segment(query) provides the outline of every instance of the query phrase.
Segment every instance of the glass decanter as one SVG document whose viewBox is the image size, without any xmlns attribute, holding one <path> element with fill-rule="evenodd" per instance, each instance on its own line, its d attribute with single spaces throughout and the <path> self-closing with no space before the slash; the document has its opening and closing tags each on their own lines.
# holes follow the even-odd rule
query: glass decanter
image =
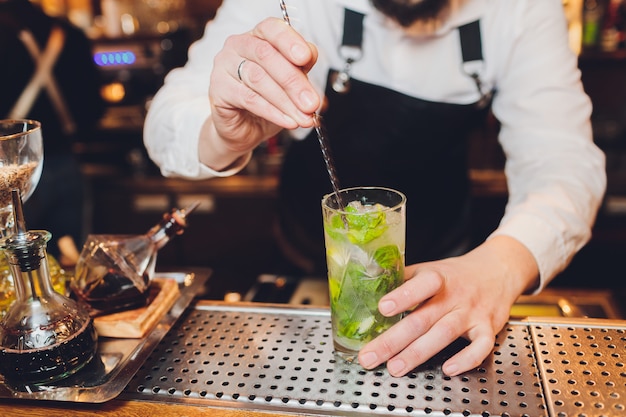
<svg viewBox="0 0 626 417">
<path fill-rule="evenodd" d="M 10 305 L 15 301 L 16 297 L 15 285 L 10 266 L 5 256 L 0 255 L 0 320 L 5 315 Z M 55 291 L 63 295 L 67 295 L 70 276 L 67 271 L 63 268 L 55 257 L 48 253 L 47 255 L 48 265 L 53 287 Z"/>
<path fill-rule="evenodd" d="M 142 307 L 146 305 L 149 293 L 148 289 L 155 272 L 158 251 L 170 241 L 172 237 L 183 233 L 187 225 L 186 218 L 200 204 L 196 202 L 185 209 L 174 209 L 164 214 L 160 222 L 153 226 L 145 235 L 134 235 L 94 234 L 88 236 L 82 250 L 76 265 L 74 277 L 70 280 L 70 288 L 72 295 L 89 306 L 91 316 Z"/>
<path fill-rule="evenodd" d="M 27 231 L 25 224 L 19 190 L 12 190 L 14 223 L 11 235 L 0 240 L 0 246 L 7 258 L 15 281 L 16 299 L 11 305 L 0 323 L 0 372 L 8 382 L 14 385 L 43 384 L 54 382 L 72 375 L 89 363 L 95 355 L 97 347 L 97 335 L 91 318 L 86 310 L 82 308 L 73 300 L 53 290 L 46 252 L 46 247 L 51 235 L 48 231 L 38 230 Z"/>
<path fill-rule="evenodd" d="M 36 188 L 42 173 L 44 155 L 43 154 L 43 140 L 41 123 L 35 120 L 21 119 L 1 119 L 0 124 L 0 237 L 4 237 L 10 234 L 13 224 L 12 199 L 11 190 L 19 188 L 22 202 L 26 202 Z M 0 255 L 0 318 L 3 317 L 8 307 L 15 299 L 15 289 L 9 266 L 5 257 Z M 61 289 L 61 285 L 64 281 L 64 275 L 60 272 L 58 267 L 53 271 L 53 280 L 56 288 Z"/>
</svg>

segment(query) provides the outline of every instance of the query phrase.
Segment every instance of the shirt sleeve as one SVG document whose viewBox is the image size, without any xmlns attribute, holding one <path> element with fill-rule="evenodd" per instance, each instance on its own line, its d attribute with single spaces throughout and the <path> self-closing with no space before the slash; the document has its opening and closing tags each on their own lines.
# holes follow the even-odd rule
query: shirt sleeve
<svg viewBox="0 0 626 417">
<path fill-rule="evenodd" d="M 560 0 L 519 2 L 506 7 L 521 7 L 516 18 L 511 51 L 500 64 L 498 86 L 493 105 L 493 112 L 501 124 L 499 139 L 507 159 L 505 169 L 510 197 L 498 229 L 491 235 L 509 235 L 520 241 L 532 252 L 539 266 L 540 284 L 536 292 L 544 288 L 551 279 L 565 268 L 575 254 L 591 238 L 591 230 L 606 187 L 605 158 L 603 153 L 593 142 L 590 118 L 591 114 L 591 101 L 583 90 L 575 54 L 569 49 L 565 18 Z"/>
<path fill-rule="evenodd" d="M 201 163 L 198 158 L 198 145 L 201 128 L 211 113 L 208 91 L 214 56 L 219 52 L 228 36 L 237 33 L 243 33 L 252 29 L 260 20 L 259 16 L 280 16 L 280 8 L 275 2 L 267 0 L 246 1 L 242 0 L 229 0 L 224 2 L 218 10 L 215 18 L 206 25 L 204 35 L 190 46 L 188 53 L 188 60 L 185 66 L 172 70 L 166 77 L 164 83 L 150 103 L 143 130 L 144 144 L 149 156 L 160 168 L 162 175 L 169 177 L 178 177 L 198 179 L 233 175 L 245 167 L 251 157 L 250 153 L 240 158 L 225 171 L 215 171 Z"/>
</svg>

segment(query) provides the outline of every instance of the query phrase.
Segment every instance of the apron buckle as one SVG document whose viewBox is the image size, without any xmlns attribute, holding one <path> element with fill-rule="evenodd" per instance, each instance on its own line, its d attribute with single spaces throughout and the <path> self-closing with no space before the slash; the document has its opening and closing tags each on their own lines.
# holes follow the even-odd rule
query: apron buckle
<svg viewBox="0 0 626 417">
<path fill-rule="evenodd" d="M 332 88 L 335 92 L 339 94 L 343 94 L 347 93 L 350 89 L 350 76 L 347 70 L 343 70 L 338 72 L 334 70 L 331 76 Z"/>
</svg>

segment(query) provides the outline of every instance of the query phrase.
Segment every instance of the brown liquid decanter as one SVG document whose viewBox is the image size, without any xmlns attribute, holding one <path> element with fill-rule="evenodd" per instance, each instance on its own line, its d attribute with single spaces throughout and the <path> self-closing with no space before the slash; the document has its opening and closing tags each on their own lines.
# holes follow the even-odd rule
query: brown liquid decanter
<svg viewBox="0 0 626 417">
<path fill-rule="evenodd" d="M 46 253 L 46 247 L 51 235 L 48 231 L 38 230 L 27 231 L 22 211 L 22 203 L 18 190 L 13 190 L 14 232 L 0 241 L 0 246 L 7 258 L 15 281 L 16 299 L 11 305 L 0 323 L 0 372 L 7 382 L 17 386 L 30 384 L 37 385 L 54 382 L 72 375 L 89 363 L 95 355 L 97 347 L 97 335 L 88 312 L 71 299 L 53 290 Z"/>
<path fill-rule="evenodd" d="M 155 225 L 144 235 L 93 234 L 88 236 L 76 265 L 75 275 L 70 284 L 71 291 L 74 297 L 89 306 L 90 314 L 94 316 L 145 306 L 148 300 L 149 285 L 154 275 L 158 251 L 170 241 L 172 237 L 183 233 L 187 225 L 186 217 L 198 206 L 197 202 L 184 209 L 174 209 L 164 214 L 160 222 Z"/>
</svg>

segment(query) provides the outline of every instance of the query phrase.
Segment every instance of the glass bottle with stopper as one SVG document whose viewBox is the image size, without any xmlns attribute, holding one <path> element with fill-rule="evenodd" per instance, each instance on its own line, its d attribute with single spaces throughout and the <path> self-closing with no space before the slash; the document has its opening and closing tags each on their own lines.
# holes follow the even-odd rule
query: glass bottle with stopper
<svg viewBox="0 0 626 417">
<path fill-rule="evenodd" d="M 37 186 L 43 169 L 43 144 L 42 127 L 40 121 L 25 119 L 1 119 L 0 124 L 0 237 L 6 237 L 12 233 L 14 222 L 12 204 L 12 189 L 20 189 L 21 202 L 26 202 Z M 0 318 L 2 318 L 10 305 L 15 299 L 14 281 L 7 261 L 4 256 L 0 256 Z M 63 291 L 64 277 L 60 267 L 55 259 L 48 255 L 53 283 L 58 291 Z"/>
<path fill-rule="evenodd" d="M 0 246 L 7 258 L 15 281 L 16 299 L 11 305 L 0 323 L 0 372 L 7 382 L 17 386 L 30 384 L 39 385 L 54 382 L 72 375 L 89 363 L 95 355 L 97 347 L 97 334 L 87 310 L 71 299 L 53 290 L 46 254 L 46 247 L 51 235 L 47 230 L 26 230 L 19 190 L 12 190 L 13 199 L 14 229 L 10 236 L 0 239 Z"/>
<path fill-rule="evenodd" d="M 76 298 L 89 306 L 91 315 L 93 316 L 145 306 L 148 301 L 149 285 L 154 275 L 158 251 L 170 241 L 172 237 L 182 234 L 187 226 L 186 217 L 200 204 L 196 202 L 184 209 L 174 209 L 164 214 L 160 222 L 153 226 L 145 235 L 89 234 L 78 259 L 74 276 L 70 283 L 71 292 Z"/>
</svg>

